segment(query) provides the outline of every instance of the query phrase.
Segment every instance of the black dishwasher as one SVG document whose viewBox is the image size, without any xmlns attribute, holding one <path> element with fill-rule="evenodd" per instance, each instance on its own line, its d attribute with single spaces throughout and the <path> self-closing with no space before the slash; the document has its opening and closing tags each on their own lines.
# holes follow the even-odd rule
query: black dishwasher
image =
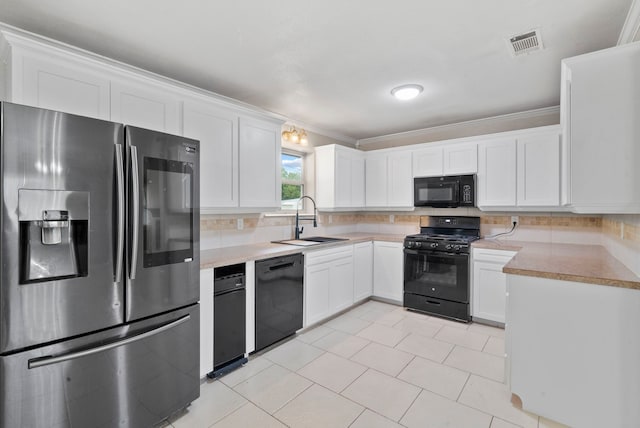
<svg viewBox="0 0 640 428">
<path fill-rule="evenodd" d="M 214 273 L 214 377 L 225 373 L 246 362 L 245 354 L 246 350 L 246 301 L 245 278 L 245 263 L 217 268 Z"/>
<path fill-rule="evenodd" d="M 294 333 L 303 327 L 303 283 L 304 261 L 302 253 L 256 261 L 255 266 L 256 278 L 255 291 L 255 344 L 256 352 Z"/>
</svg>

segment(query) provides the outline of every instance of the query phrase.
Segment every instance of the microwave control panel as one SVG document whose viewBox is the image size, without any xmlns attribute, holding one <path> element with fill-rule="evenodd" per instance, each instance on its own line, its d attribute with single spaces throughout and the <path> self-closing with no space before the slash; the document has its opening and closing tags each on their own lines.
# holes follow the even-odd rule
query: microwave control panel
<svg viewBox="0 0 640 428">
<path fill-rule="evenodd" d="M 462 202 L 468 204 L 473 204 L 472 186 L 468 184 L 466 184 L 462 186 Z"/>
</svg>

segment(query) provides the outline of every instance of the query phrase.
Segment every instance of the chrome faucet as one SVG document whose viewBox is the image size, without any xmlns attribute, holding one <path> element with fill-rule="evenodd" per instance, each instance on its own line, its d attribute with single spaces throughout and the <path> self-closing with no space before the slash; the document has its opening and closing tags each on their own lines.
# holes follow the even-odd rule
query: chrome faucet
<svg viewBox="0 0 640 428">
<path fill-rule="evenodd" d="M 298 199 L 296 206 L 295 229 L 295 234 L 294 239 L 299 239 L 300 235 L 303 231 L 304 227 L 299 227 L 299 205 L 302 200 L 306 198 L 312 201 L 314 209 L 313 222 L 313 227 L 317 227 L 317 211 L 316 204 L 313 198 L 309 196 L 303 196 Z"/>
</svg>

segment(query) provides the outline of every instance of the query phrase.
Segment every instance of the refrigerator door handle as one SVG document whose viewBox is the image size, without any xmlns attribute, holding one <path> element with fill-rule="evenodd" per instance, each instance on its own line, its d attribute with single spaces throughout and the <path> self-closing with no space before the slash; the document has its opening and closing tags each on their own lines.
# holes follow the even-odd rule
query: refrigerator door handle
<svg viewBox="0 0 640 428">
<path fill-rule="evenodd" d="M 132 182 L 132 226 L 131 249 L 130 268 L 129 279 L 134 280 L 136 276 L 139 229 L 139 197 L 140 193 L 139 184 L 139 174 L 137 148 L 136 146 L 130 145 L 131 160 Z"/>
<path fill-rule="evenodd" d="M 188 314 L 180 318 L 157 328 L 135 336 L 129 337 L 119 341 L 93 348 L 67 354 L 55 357 L 36 358 L 28 361 L 28 369 L 34 369 L 40 367 L 46 366 L 84 357 L 109 350 L 118 347 L 130 344 L 150 337 L 176 327 L 190 320 L 191 316 Z"/>
<path fill-rule="evenodd" d="M 117 220 L 117 250 L 116 263 L 115 282 L 118 283 L 122 281 L 124 244 L 125 212 L 125 199 L 124 176 L 124 170 L 122 146 L 121 144 L 115 144 L 117 187 L 117 201 L 118 205 Z"/>
</svg>

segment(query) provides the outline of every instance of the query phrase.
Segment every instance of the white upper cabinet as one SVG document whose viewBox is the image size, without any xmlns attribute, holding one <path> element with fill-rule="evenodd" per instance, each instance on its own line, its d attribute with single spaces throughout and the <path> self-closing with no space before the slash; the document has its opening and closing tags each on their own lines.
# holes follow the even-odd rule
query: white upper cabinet
<svg viewBox="0 0 640 428">
<path fill-rule="evenodd" d="M 478 169 L 478 160 L 477 156 L 478 150 L 477 148 L 478 144 L 474 142 L 470 143 L 449 144 L 443 146 L 443 175 L 456 175 L 475 174 Z"/>
<path fill-rule="evenodd" d="M 0 69 L 4 82 L 4 94 L 2 98 L 7 101 L 106 120 L 110 120 L 110 78 L 98 66 L 80 57 L 66 55 L 62 52 L 50 49 L 47 45 L 29 40 L 9 32 L 4 32 L 0 37 L 4 36 L 11 49 L 5 49 L 6 58 L 0 58 Z"/>
<path fill-rule="evenodd" d="M 516 206 L 516 143 L 515 138 L 504 138 L 502 139 L 490 140 L 481 142 L 478 147 L 479 158 L 476 184 L 477 188 L 477 204 L 479 208 L 495 206 Z"/>
<path fill-rule="evenodd" d="M 281 203 L 281 181 L 280 166 L 281 162 L 280 125 L 270 122 L 249 118 L 241 117 L 239 125 L 239 154 L 240 176 L 239 188 L 240 206 L 250 208 L 279 208 Z"/>
<path fill-rule="evenodd" d="M 387 206 L 392 207 L 413 207 L 413 186 L 412 163 L 411 152 L 405 151 L 401 152 L 389 153 L 388 158 L 388 185 L 387 189 L 388 195 L 388 199 Z"/>
<path fill-rule="evenodd" d="M 560 135 L 558 125 L 513 132 L 509 132 L 507 135 L 481 141 L 478 146 L 478 170 L 476 183 L 478 207 L 482 210 L 503 209 L 564 211 L 560 206 Z"/>
<path fill-rule="evenodd" d="M 562 60 L 561 120 L 563 136 L 563 203 L 569 206 L 572 211 L 580 213 L 640 213 L 640 138 L 640 43 L 633 43 Z"/>
<path fill-rule="evenodd" d="M 334 210 L 364 207 L 365 189 L 365 178 L 364 153 L 358 150 L 336 145 L 327 145 L 315 148 L 315 182 L 316 202 L 319 209 L 328 210 Z"/>
<path fill-rule="evenodd" d="M 180 134 L 180 100 L 178 96 L 164 89 L 163 87 L 130 80 L 125 81 L 111 81 L 111 121 L 172 134 Z"/>
<path fill-rule="evenodd" d="M 387 188 L 388 184 L 387 171 L 387 156 L 383 154 L 371 154 L 367 153 L 365 159 L 365 178 L 366 182 L 365 187 L 365 201 L 367 207 L 384 207 L 387 203 Z"/>
<path fill-rule="evenodd" d="M 415 150 L 412 153 L 413 177 L 443 176 L 443 147 L 436 147 L 426 148 Z"/>
<path fill-rule="evenodd" d="M 558 207 L 560 203 L 560 135 L 556 130 L 547 133 L 524 136 L 517 139 L 517 206 L 540 206 Z"/>
<path fill-rule="evenodd" d="M 214 106 L 210 104 L 196 101 L 185 101 L 183 112 L 183 133 L 185 137 L 196 139 L 200 141 L 200 203 L 202 208 L 218 208 L 235 207 L 239 206 L 238 190 L 238 115 L 232 111 Z"/>
<path fill-rule="evenodd" d="M 0 46 L 6 41 L 7 49 L 0 49 L 0 98 L 12 102 L 102 119 L 196 139 L 201 142 L 201 207 L 211 212 L 254 211 L 280 207 L 280 135 L 281 119 L 228 102 L 210 94 L 141 70 L 137 70 L 78 49 L 50 41 L 44 42 L 4 28 L 0 33 Z M 360 183 L 364 182 L 364 164 L 354 166 L 363 174 Z M 364 198 L 363 190 L 359 197 Z"/>
<path fill-rule="evenodd" d="M 439 145 L 419 149 L 412 151 L 413 163 L 413 177 L 423 177 L 449 175 L 456 175 L 475 174 L 478 168 L 477 153 L 477 143 L 472 142 L 468 143 L 430 143 Z"/>
<path fill-rule="evenodd" d="M 386 151 L 382 153 L 376 152 L 368 152 L 365 156 L 365 174 L 366 206 L 373 208 L 408 207 L 413 207 L 413 189 L 412 156 L 411 151 Z"/>
</svg>

